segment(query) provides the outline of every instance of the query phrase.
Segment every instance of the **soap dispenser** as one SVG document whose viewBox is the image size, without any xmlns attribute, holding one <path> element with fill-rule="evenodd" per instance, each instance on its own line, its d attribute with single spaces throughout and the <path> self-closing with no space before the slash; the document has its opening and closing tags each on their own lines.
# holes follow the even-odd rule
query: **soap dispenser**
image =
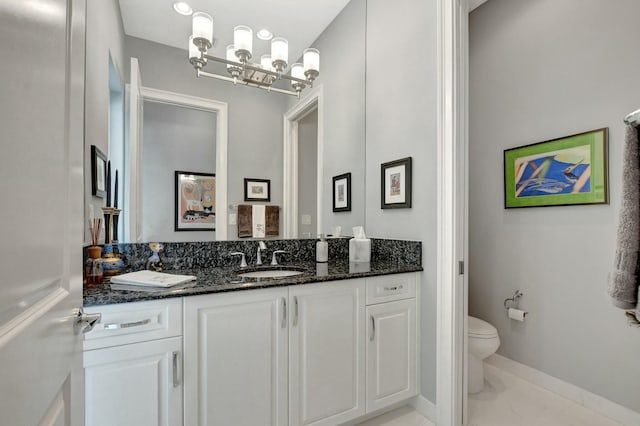
<svg viewBox="0 0 640 426">
<path fill-rule="evenodd" d="M 328 243 L 324 234 L 320 234 L 320 240 L 316 244 L 316 262 L 323 263 L 328 262 Z"/>
</svg>

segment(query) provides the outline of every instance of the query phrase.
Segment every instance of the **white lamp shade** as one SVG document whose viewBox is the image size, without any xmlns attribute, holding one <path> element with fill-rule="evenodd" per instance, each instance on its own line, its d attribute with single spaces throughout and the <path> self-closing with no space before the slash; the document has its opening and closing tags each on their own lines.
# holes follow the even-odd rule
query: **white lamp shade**
<svg viewBox="0 0 640 426">
<path fill-rule="evenodd" d="M 211 44 L 213 40 L 213 20 L 211 16 L 205 13 L 201 12 L 197 12 L 193 14 L 192 23 L 192 34 L 193 38 L 203 38 L 209 41 Z"/>
<path fill-rule="evenodd" d="M 198 48 L 193 42 L 193 35 L 189 37 L 188 45 L 189 55 L 189 59 L 195 58 L 199 58 L 200 56 L 200 52 Z"/>
<path fill-rule="evenodd" d="M 263 68 L 267 70 L 273 71 L 273 69 L 271 55 L 267 54 L 261 56 L 261 63 L 260 61 L 262 68 Z"/>
<path fill-rule="evenodd" d="M 226 58 L 227 60 L 236 62 L 239 60 L 238 59 L 235 53 L 235 49 L 234 45 L 228 45 L 226 48 Z M 230 68 L 234 66 L 232 65 L 227 64 L 227 68 Z"/>
<path fill-rule="evenodd" d="M 309 48 L 304 50 L 303 57 L 304 67 L 304 71 L 313 70 L 319 72 L 319 66 L 320 58 L 319 51 L 314 48 Z"/>
<path fill-rule="evenodd" d="M 251 28 L 243 25 L 239 25 L 234 28 L 234 45 L 236 50 L 245 50 L 251 53 L 252 51 L 252 44 L 253 34 Z"/>
<path fill-rule="evenodd" d="M 271 42 L 271 56 L 273 61 L 281 60 L 288 64 L 288 42 L 285 38 L 279 37 L 274 37 Z"/>
<path fill-rule="evenodd" d="M 300 63 L 296 63 L 291 66 L 291 76 L 300 79 L 305 80 L 304 69 L 304 65 Z M 293 81 L 292 82 L 293 85 L 298 84 L 300 83 Z"/>
</svg>

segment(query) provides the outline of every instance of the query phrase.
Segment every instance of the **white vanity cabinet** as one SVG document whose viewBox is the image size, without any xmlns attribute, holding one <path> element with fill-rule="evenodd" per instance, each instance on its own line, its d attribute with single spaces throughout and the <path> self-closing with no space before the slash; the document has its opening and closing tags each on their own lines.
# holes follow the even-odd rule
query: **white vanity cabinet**
<svg viewBox="0 0 640 426">
<path fill-rule="evenodd" d="M 225 425 L 244 426 L 284 426 L 288 424 L 288 291 L 286 287 L 185 297 L 184 301 L 185 317 L 184 341 L 185 347 L 185 424 L 191 426 Z"/>
<path fill-rule="evenodd" d="M 143 426 L 171 426 L 182 425 L 183 414 L 182 403 L 182 307 L 180 298 L 156 301 L 129 303 L 84 308 L 87 313 L 102 313 L 102 321 L 85 335 L 83 361 L 85 372 L 85 425 L 90 426 Z"/>
<path fill-rule="evenodd" d="M 364 321 L 365 299 L 365 279 L 350 280 L 291 287 L 289 297 L 291 308 L 290 355 L 290 426 L 310 425 L 337 425 L 365 414 L 365 326 Z"/>
<path fill-rule="evenodd" d="M 367 278 L 367 304 L 366 313 L 368 330 L 367 343 L 367 375 L 366 408 L 369 413 L 417 395 L 417 319 L 416 286 L 417 274 L 411 273 Z"/>
<path fill-rule="evenodd" d="M 253 426 L 258 425 L 336 425 L 365 414 L 365 345 L 364 336 L 365 282 L 361 279 L 307 285 L 188 297 L 184 299 L 185 323 L 185 425 L 215 425 Z"/>
</svg>

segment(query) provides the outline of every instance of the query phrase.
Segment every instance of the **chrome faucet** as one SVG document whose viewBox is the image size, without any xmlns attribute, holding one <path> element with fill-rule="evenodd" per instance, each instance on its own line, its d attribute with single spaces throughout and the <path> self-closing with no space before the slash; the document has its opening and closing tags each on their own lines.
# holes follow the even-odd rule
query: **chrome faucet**
<svg viewBox="0 0 640 426">
<path fill-rule="evenodd" d="M 275 250 L 272 255 L 272 259 L 271 264 L 272 266 L 276 266 L 278 265 L 277 258 L 277 254 L 282 253 L 288 253 L 287 251 L 281 250 Z"/>
<path fill-rule="evenodd" d="M 259 240 L 258 245 L 256 260 L 256 265 L 259 266 L 263 264 L 261 256 L 261 252 L 267 249 L 265 242 L 264 244 L 264 241 L 260 241 Z"/>
<path fill-rule="evenodd" d="M 247 267 L 248 266 L 246 262 L 245 254 L 241 252 L 233 252 L 228 254 L 231 256 L 241 256 L 241 263 L 240 267 L 243 268 Z"/>
</svg>

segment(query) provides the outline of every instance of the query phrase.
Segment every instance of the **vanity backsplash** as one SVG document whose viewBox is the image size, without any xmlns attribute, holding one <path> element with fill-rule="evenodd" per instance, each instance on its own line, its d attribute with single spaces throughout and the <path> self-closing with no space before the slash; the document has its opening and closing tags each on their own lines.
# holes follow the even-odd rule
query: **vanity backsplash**
<svg viewBox="0 0 640 426">
<path fill-rule="evenodd" d="M 160 254 L 165 271 L 174 270 L 240 266 L 240 257 L 231 256 L 232 251 L 245 253 L 248 265 L 255 264 L 258 241 L 254 240 L 232 241 L 186 242 L 163 243 L 164 249 Z M 388 262 L 394 264 L 422 265 L 422 243 L 418 241 L 383 239 L 371 238 L 371 262 Z M 271 253 L 275 250 L 283 250 L 288 253 L 280 256 L 282 264 L 301 262 L 315 262 L 316 239 L 270 239 L 264 241 L 268 247 L 263 255 L 263 259 L 270 259 Z M 135 271 L 145 269 L 148 260 L 152 253 L 148 243 L 118 244 L 121 255 L 125 263 L 125 272 Z M 349 238 L 332 238 L 327 240 L 329 248 L 329 261 L 349 261 Z M 85 246 L 84 255 L 86 260 L 88 254 Z"/>
</svg>

